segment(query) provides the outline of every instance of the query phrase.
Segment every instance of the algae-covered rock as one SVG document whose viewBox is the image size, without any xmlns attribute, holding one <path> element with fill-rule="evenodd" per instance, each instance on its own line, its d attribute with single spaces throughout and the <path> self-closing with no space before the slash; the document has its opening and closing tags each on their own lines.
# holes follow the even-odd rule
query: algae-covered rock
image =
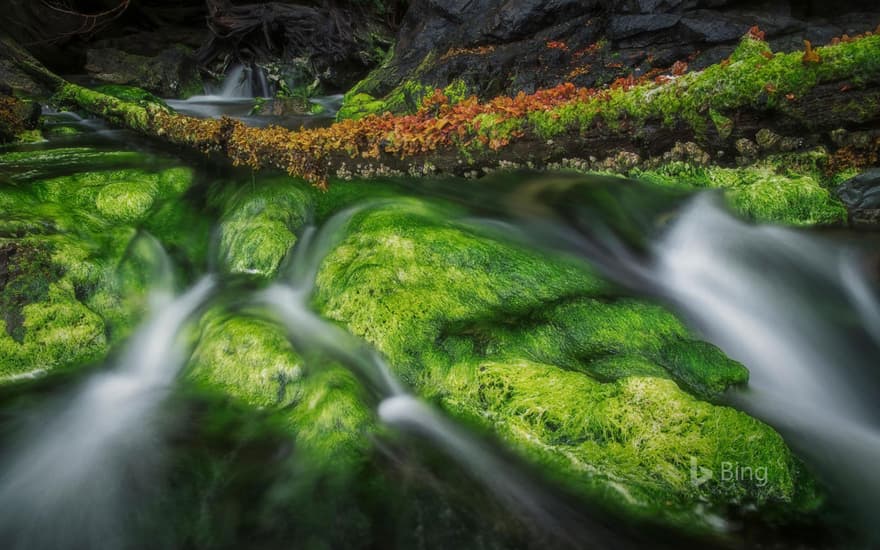
<svg viewBox="0 0 880 550">
<path fill-rule="evenodd" d="M 236 274 L 247 274 L 266 279 L 274 275 L 282 260 L 296 241 L 295 231 L 305 222 L 310 201 L 309 195 L 296 181 L 289 178 L 270 178 L 257 180 L 253 185 L 244 187 L 235 185 L 217 189 L 215 201 L 222 211 L 220 226 L 220 253 L 221 263 L 225 271 Z"/>
<path fill-rule="evenodd" d="M 371 538 L 367 504 L 361 497 L 372 473 L 367 468 L 372 433 L 376 430 L 374 417 L 362 400 L 360 385 L 350 372 L 338 365 L 305 364 L 291 346 L 283 329 L 272 322 L 213 309 L 201 319 L 198 344 L 193 354 L 187 376 L 199 388 L 230 397 L 239 404 L 263 410 L 294 439 L 294 451 L 284 467 L 293 478 L 276 484 L 263 501 L 281 502 L 297 518 L 294 527 L 300 539 L 348 547 L 365 545 Z M 338 517 L 346 517 L 344 522 L 332 521 Z"/>
<path fill-rule="evenodd" d="M 822 164 L 827 158 L 827 153 L 818 151 L 796 154 L 772 156 L 752 166 L 736 168 L 694 166 L 683 162 L 672 162 L 653 169 L 632 171 L 631 176 L 652 183 L 663 185 L 688 186 L 700 189 L 722 189 L 730 206 L 741 214 L 757 221 L 798 225 L 834 224 L 846 221 L 846 208 L 829 190 L 830 184 L 826 181 L 821 169 Z"/>
<path fill-rule="evenodd" d="M 156 172 L 140 169 L 78 171 L 82 163 L 115 167 L 119 158 L 144 160 L 143 156 L 132 153 L 103 153 L 93 150 L 63 149 L 9 153 L 0 158 L 0 166 L 14 181 L 30 183 L 0 187 L 0 304 L 3 310 L 3 330 L 0 336 L 0 377 L 8 381 L 24 375 L 95 362 L 105 356 L 110 346 L 127 336 L 145 309 L 145 294 L 156 269 L 164 260 L 152 244 L 144 254 L 139 245 L 146 238 L 138 229 L 146 225 L 158 235 L 181 235 L 170 246 L 183 248 L 189 255 L 188 238 L 205 242 L 208 230 L 198 234 L 199 220 L 153 215 L 158 209 L 176 203 L 192 183 L 192 171 L 173 167 Z M 186 211 L 180 203 L 175 210 Z M 55 177 L 40 177 L 49 172 Z"/>
<path fill-rule="evenodd" d="M 747 371 L 710 345 L 694 340 L 674 317 L 656 306 L 626 298 L 580 266 L 539 255 L 477 234 L 450 221 L 455 212 L 403 200 L 356 215 L 345 238 L 324 260 L 318 278 L 316 304 L 320 311 L 378 347 L 409 386 L 441 404 L 448 412 L 491 428 L 520 454 L 542 465 L 548 475 L 582 494 L 632 516 L 661 518 L 686 528 L 711 529 L 712 521 L 698 510 L 700 502 L 723 516 L 730 509 L 758 508 L 792 514 L 808 511 L 816 504 L 811 479 L 803 473 L 780 437 L 769 427 L 735 410 L 701 401 L 686 392 L 707 398 L 747 379 Z M 767 470 L 767 480 L 736 484 L 720 482 L 691 483 L 691 456 L 699 467 L 717 472 L 723 462 Z"/>
</svg>

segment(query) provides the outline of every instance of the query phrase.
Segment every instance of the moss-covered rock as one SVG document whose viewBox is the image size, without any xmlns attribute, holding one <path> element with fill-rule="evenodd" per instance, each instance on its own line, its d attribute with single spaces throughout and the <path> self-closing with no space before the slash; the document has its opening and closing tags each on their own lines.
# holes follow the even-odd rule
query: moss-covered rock
<svg viewBox="0 0 880 550">
<path fill-rule="evenodd" d="M 371 538 L 366 502 L 359 498 L 373 473 L 367 469 L 372 442 L 370 436 L 376 429 L 374 417 L 362 400 L 360 385 L 349 371 L 337 365 L 305 364 L 291 346 L 283 329 L 272 322 L 215 309 L 204 315 L 200 323 L 199 342 L 193 354 L 187 377 L 198 387 L 233 399 L 237 404 L 260 409 L 271 415 L 294 439 L 295 450 L 288 466 L 294 479 L 276 485 L 266 500 L 281 502 L 296 516 L 296 529 L 300 537 L 333 545 L 360 546 Z M 333 521 L 338 517 L 346 517 L 344 522 Z"/>
<path fill-rule="evenodd" d="M 154 186 L 133 182 L 116 182 L 104 186 L 98 193 L 96 199 L 96 205 L 99 212 L 110 220 L 124 222 L 137 222 L 143 219 L 153 205 L 154 197 L 157 191 Z"/>
<path fill-rule="evenodd" d="M 657 517 L 685 528 L 710 529 L 712 521 L 698 510 L 701 502 L 720 515 L 752 506 L 793 515 L 808 511 L 817 504 L 812 484 L 773 429 L 743 414 L 696 399 L 681 388 L 707 399 L 748 378 L 746 370 L 713 347 L 693 339 L 675 318 L 658 307 L 619 296 L 613 288 L 577 265 L 541 256 L 483 236 L 449 221 L 457 213 L 409 199 L 360 213 L 350 224 L 348 235 L 324 260 L 318 278 L 316 305 L 322 313 L 373 344 L 386 355 L 399 375 L 411 386 L 453 414 L 492 429 L 522 455 L 542 465 L 549 475 L 584 495 L 634 517 Z M 767 467 L 767 483 L 691 483 L 691 457 L 702 467 L 716 472 L 723 462 L 756 468 Z"/>
<path fill-rule="evenodd" d="M 135 103 L 141 106 L 145 106 L 149 104 L 156 105 L 166 110 L 170 110 L 165 102 L 151 93 L 139 87 L 113 84 L 106 84 L 95 88 L 94 91 L 104 94 L 129 102 Z"/>
<path fill-rule="evenodd" d="M 832 182 L 826 180 L 821 167 L 828 154 L 821 152 L 802 153 L 772 156 L 751 166 L 737 168 L 696 166 L 685 162 L 672 162 L 657 168 L 631 171 L 630 176 L 649 182 L 669 186 L 688 186 L 700 189 L 722 189 L 731 207 L 755 221 L 802 225 L 830 224 L 846 222 L 846 209 L 830 190 Z"/>
<path fill-rule="evenodd" d="M 514 362 L 458 363 L 443 380 L 433 380 L 435 393 L 446 408 L 459 415 L 484 419 L 499 436 L 542 466 L 542 470 L 566 485 L 639 517 L 659 519 L 689 530 L 708 520 L 693 510 L 699 501 L 708 503 L 711 513 L 723 514 L 731 508 L 755 507 L 772 511 L 782 509 L 795 514 L 811 510 L 817 503 L 814 487 L 777 433 L 764 424 L 730 408 L 714 406 L 698 400 L 679 389 L 674 382 L 655 377 L 630 376 L 611 383 L 601 383 L 589 377 L 553 366 L 521 360 Z M 759 471 L 758 476 L 744 479 L 726 478 L 722 472 L 726 464 Z"/>
<path fill-rule="evenodd" d="M 91 362 L 104 356 L 111 345 L 126 336 L 145 309 L 145 294 L 160 259 L 149 245 L 143 250 L 139 227 L 153 228 L 158 236 L 182 235 L 171 243 L 172 251 L 197 238 L 203 245 L 209 232 L 207 228 L 198 236 L 199 219 L 175 216 L 158 217 L 160 209 L 176 203 L 176 211 L 186 211 L 180 200 L 193 181 L 191 170 L 171 167 L 157 172 L 133 169 L 77 171 L 92 159 L 97 167 L 113 166 L 118 159 L 144 160 L 142 155 L 63 149 L 57 150 L 10 153 L 0 157 L 0 168 L 14 181 L 28 181 L 27 185 L 0 186 L 0 290 L 0 304 L 4 308 L 0 376 L 7 380 L 32 372 L 44 372 Z M 46 179 L 39 174 L 46 172 L 67 174 Z M 183 256 L 196 253 L 198 249 L 186 249 Z"/>
<path fill-rule="evenodd" d="M 295 231 L 306 221 L 310 202 L 310 195 L 295 179 L 283 178 L 263 178 L 248 186 L 219 184 L 214 190 L 214 200 L 222 213 L 220 223 L 220 258 L 223 269 L 229 273 L 254 275 L 259 278 L 268 279 L 274 275 L 282 260 L 296 241 Z"/>
</svg>

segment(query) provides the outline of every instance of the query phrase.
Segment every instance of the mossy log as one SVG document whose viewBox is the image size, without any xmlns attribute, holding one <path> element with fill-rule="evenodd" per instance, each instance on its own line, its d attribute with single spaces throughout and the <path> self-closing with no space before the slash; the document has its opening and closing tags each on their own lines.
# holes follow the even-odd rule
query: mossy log
<svg viewBox="0 0 880 550">
<path fill-rule="evenodd" d="M 624 152 L 643 160 L 663 154 L 683 142 L 694 142 L 713 155 L 716 162 L 731 164 L 743 150 L 742 140 L 754 140 L 763 129 L 792 139 L 791 148 L 805 150 L 820 144 L 835 148 L 832 131 L 875 128 L 880 118 L 880 34 L 809 50 L 819 61 L 801 52 L 775 55 L 761 39 L 749 34 L 730 58 L 703 71 L 646 82 L 628 80 L 604 90 L 581 90 L 569 85 L 527 96 L 504 98 L 481 104 L 471 97 L 453 105 L 441 90 L 426 101 L 417 113 L 410 115 L 372 115 L 356 120 L 344 120 L 328 128 L 292 131 L 277 127 L 253 128 L 233 119 L 203 120 L 171 112 L 161 104 L 134 103 L 66 82 L 25 56 L 20 59 L 23 68 L 53 88 L 57 104 L 85 111 L 142 134 L 229 158 L 235 164 L 279 169 L 323 187 L 329 177 L 384 174 L 433 174 L 480 175 L 505 163 L 541 167 L 572 158 L 608 158 Z M 880 139 L 873 135 L 866 146 L 876 148 Z"/>
</svg>

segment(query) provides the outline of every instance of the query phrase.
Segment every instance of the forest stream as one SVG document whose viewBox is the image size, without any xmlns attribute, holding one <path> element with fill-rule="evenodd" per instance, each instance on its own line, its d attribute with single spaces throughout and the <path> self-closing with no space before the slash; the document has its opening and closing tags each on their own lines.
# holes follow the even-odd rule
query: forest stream
<svg viewBox="0 0 880 550">
<path fill-rule="evenodd" d="M 39 144 L 8 147 L 0 154 L 2 222 L 3 286 L 7 289 L 2 336 L 0 534 L 7 548 L 273 548 L 295 540 L 307 547 L 461 545 L 468 547 L 779 547 L 784 542 L 808 548 L 874 543 L 880 536 L 874 516 L 880 492 L 873 469 L 880 455 L 877 358 L 880 353 L 877 236 L 850 230 L 797 229 L 745 221 L 716 192 L 575 173 L 510 172 L 486 177 L 478 186 L 465 179 L 337 181 L 325 193 L 281 175 L 258 175 L 172 150 L 70 113 L 54 113 L 47 124 L 76 130 Z"/>
</svg>

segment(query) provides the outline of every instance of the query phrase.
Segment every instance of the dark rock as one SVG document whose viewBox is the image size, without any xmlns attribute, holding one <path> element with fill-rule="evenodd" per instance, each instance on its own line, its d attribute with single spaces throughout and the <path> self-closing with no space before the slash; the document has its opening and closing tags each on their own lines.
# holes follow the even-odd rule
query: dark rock
<svg viewBox="0 0 880 550">
<path fill-rule="evenodd" d="M 858 225 L 880 225 L 880 168 L 875 168 L 848 180 L 842 183 L 837 190 L 837 195 L 848 209 L 851 222 Z"/>
<path fill-rule="evenodd" d="M 16 140 L 20 133 L 38 128 L 41 111 L 40 105 L 34 101 L 19 99 L 10 95 L 0 94 L 0 143 L 8 143 Z"/>
<path fill-rule="evenodd" d="M 356 87 L 354 91 L 381 98 L 407 80 L 432 88 L 443 88 L 458 80 L 464 82 L 470 92 L 485 98 L 500 94 L 512 95 L 569 81 L 581 86 L 604 85 L 619 77 L 670 67 L 674 62 L 687 60 L 691 69 L 700 69 L 727 57 L 750 27 L 757 25 L 765 32 L 771 47 L 781 52 L 803 48 L 803 38 L 819 45 L 845 33 L 851 35 L 873 29 L 880 20 L 880 6 L 874 2 L 841 0 L 832 7 L 816 2 L 733 0 L 413 0 L 401 24 L 394 56 Z"/>
<path fill-rule="evenodd" d="M 161 97 L 168 98 L 188 97 L 202 92 L 203 88 L 195 57 L 191 51 L 184 47 L 173 47 L 163 51 L 154 57 L 142 56 L 111 48 L 88 50 L 86 69 L 92 77 L 107 83 L 134 86 L 144 89 Z"/>
</svg>

